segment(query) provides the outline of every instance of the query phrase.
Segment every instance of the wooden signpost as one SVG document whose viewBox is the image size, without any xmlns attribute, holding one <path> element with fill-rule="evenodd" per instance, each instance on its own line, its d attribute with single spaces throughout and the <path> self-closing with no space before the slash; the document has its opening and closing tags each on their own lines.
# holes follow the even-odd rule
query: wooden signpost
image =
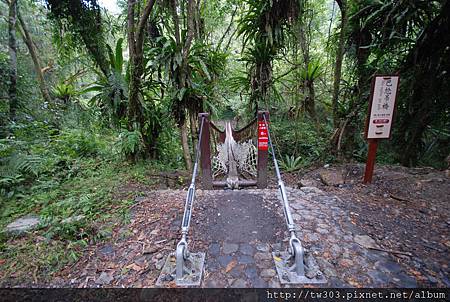
<svg viewBox="0 0 450 302">
<path fill-rule="evenodd" d="M 257 187 L 262 189 L 267 187 L 267 173 L 268 151 L 269 144 L 268 139 L 268 130 L 266 126 L 266 122 L 269 123 L 269 112 L 265 111 L 258 111 L 257 115 L 258 127 L 258 140 L 257 144 L 258 148 L 257 165 Z M 263 118 L 265 114 L 266 119 Z"/>
<path fill-rule="evenodd" d="M 370 98 L 370 102 L 368 110 L 368 116 L 366 120 L 365 136 L 369 143 L 368 154 L 365 171 L 363 183 L 371 183 L 375 163 L 378 140 L 383 139 L 389 139 L 391 136 L 391 130 L 395 109 L 396 99 L 398 91 L 399 81 L 399 75 L 377 75 L 373 78 Z"/>
</svg>

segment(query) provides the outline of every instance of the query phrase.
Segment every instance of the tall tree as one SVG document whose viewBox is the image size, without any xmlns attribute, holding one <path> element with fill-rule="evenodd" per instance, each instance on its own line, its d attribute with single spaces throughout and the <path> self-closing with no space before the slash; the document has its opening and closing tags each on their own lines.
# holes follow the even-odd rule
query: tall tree
<svg viewBox="0 0 450 302">
<path fill-rule="evenodd" d="M 313 3 L 311 1 L 303 0 L 301 7 L 302 13 L 301 13 L 296 26 L 296 40 L 300 47 L 302 58 L 301 62 L 299 65 L 299 74 L 300 86 L 303 93 L 303 100 L 301 105 L 312 119 L 317 123 L 315 88 L 315 80 L 320 76 L 321 70 L 320 62 L 311 58 L 311 47 L 313 35 L 312 30 L 312 23 L 314 22 L 315 10 Z"/>
<path fill-rule="evenodd" d="M 402 74 L 406 74 L 405 80 L 407 84 L 404 89 L 408 92 L 406 99 L 403 103 L 399 114 L 400 122 L 397 139 L 399 143 L 399 159 L 402 164 L 409 166 L 413 166 L 417 164 L 420 156 L 424 149 L 423 139 L 427 130 L 435 126 L 440 126 L 442 120 L 445 128 L 450 124 L 449 117 L 449 107 L 450 91 L 449 87 L 450 77 L 450 1 L 445 1 L 437 15 L 431 21 L 422 32 L 414 46 L 409 52 L 401 68 Z"/>
<path fill-rule="evenodd" d="M 336 0 L 340 9 L 341 15 L 341 21 L 340 25 L 338 45 L 337 45 L 335 62 L 334 73 L 333 86 L 332 103 L 333 121 L 335 129 L 339 126 L 338 107 L 340 87 L 341 76 L 342 72 L 342 66 L 344 54 L 345 39 L 346 35 L 346 30 L 348 18 L 347 9 L 347 0 Z"/>
<path fill-rule="evenodd" d="M 9 0 L 9 18 L 8 29 L 9 43 L 10 69 L 10 75 L 9 80 L 10 80 L 8 92 L 9 98 L 9 110 L 10 120 L 16 120 L 16 113 L 18 105 L 17 90 L 17 50 L 16 33 L 17 11 L 17 0 Z"/>
<path fill-rule="evenodd" d="M 145 115 L 145 108 L 143 104 L 142 89 L 142 79 L 144 71 L 144 41 L 147 23 L 155 3 L 155 0 L 148 0 L 141 15 L 136 20 L 137 11 L 136 7 L 138 2 L 137 0 L 128 0 L 127 31 L 127 36 L 129 51 L 130 72 L 129 89 L 128 114 L 128 126 L 130 130 L 134 129 L 137 125 L 143 137 L 147 150 L 150 155 L 155 155 L 155 142 L 158 129 L 146 129 L 148 126 Z M 152 123 L 151 125 L 156 125 Z"/>
<path fill-rule="evenodd" d="M 189 144 L 187 118 L 187 114 L 194 115 L 196 110 L 187 110 L 194 108 L 196 103 L 194 99 L 190 97 L 189 93 L 186 93 L 190 87 L 191 81 L 191 76 L 189 70 L 189 57 L 193 40 L 195 36 L 195 21 L 196 1 L 192 0 L 187 0 L 187 7 L 185 13 L 184 5 L 179 5 L 177 0 L 171 0 L 170 5 L 170 11 L 174 28 L 175 48 L 175 54 L 177 66 L 170 74 L 176 92 L 172 101 L 172 112 L 180 130 L 181 142 L 183 150 L 183 155 L 187 169 L 192 171 L 192 161 L 190 153 Z M 180 16 L 178 12 L 182 14 L 186 13 L 186 30 L 185 28 L 186 35 L 181 35 L 182 30 L 180 22 Z"/>
<path fill-rule="evenodd" d="M 48 103 L 51 103 L 51 98 L 45 81 L 37 51 L 33 40 L 31 36 L 27 26 L 23 19 L 21 14 L 18 11 L 18 17 L 20 25 L 19 27 L 21 35 L 30 53 L 35 69 L 35 70 L 39 84 L 40 89 L 43 97 Z"/>
<path fill-rule="evenodd" d="M 285 35 L 286 26 L 293 23 L 297 18 L 299 11 L 299 4 L 298 0 L 278 0 L 270 1 L 260 0 L 256 1 L 250 0 L 245 1 L 247 8 L 243 16 L 239 22 L 239 35 L 243 36 L 244 40 L 244 47 L 250 44 L 245 53 L 244 59 L 247 63 L 247 67 L 249 71 L 249 79 L 251 90 L 250 104 L 256 112 L 262 103 L 268 109 L 270 93 L 273 88 L 272 69 L 272 63 L 279 50 L 284 47 Z"/>
<path fill-rule="evenodd" d="M 100 7 L 97 0 L 46 0 L 50 13 L 50 18 L 62 29 L 72 33 L 75 41 L 73 46 L 78 48 L 87 50 L 88 54 L 107 79 L 111 74 L 110 65 L 108 61 L 108 53 L 106 40 L 102 20 Z"/>
</svg>

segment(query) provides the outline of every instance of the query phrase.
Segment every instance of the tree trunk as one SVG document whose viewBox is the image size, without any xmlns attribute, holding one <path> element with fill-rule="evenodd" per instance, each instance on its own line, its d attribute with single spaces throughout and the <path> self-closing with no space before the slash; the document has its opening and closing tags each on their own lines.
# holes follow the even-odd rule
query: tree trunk
<svg viewBox="0 0 450 302">
<path fill-rule="evenodd" d="M 194 149 L 197 144 L 198 137 L 197 136 L 197 123 L 196 114 L 192 112 L 190 114 L 189 112 L 190 122 L 191 138 L 192 142 L 192 146 L 194 146 Z M 195 153 L 195 150 L 194 151 Z"/>
<path fill-rule="evenodd" d="M 16 33 L 17 9 L 17 0 L 10 0 L 9 7 L 9 22 L 8 26 L 9 42 L 10 69 L 10 77 L 9 75 L 10 82 L 8 91 L 9 99 L 9 116 L 11 121 L 14 121 L 16 118 L 16 113 L 18 105 L 17 92 L 17 56 Z"/>
<path fill-rule="evenodd" d="M 186 122 L 186 120 L 180 127 L 181 141 L 183 150 L 183 154 L 186 165 L 186 168 L 190 171 L 192 171 L 192 163 L 188 141 L 188 132 Z"/>
<path fill-rule="evenodd" d="M 333 92 L 332 97 L 333 122 L 336 129 L 339 125 L 338 108 L 339 93 L 340 89 L 340 85 L 342 70 L 342 66 L 344 51 L 345 39 L 345 35 L 347 23 L 347 7 L 346 0 L 340 0 L 342 1 L 337 1 L 339 5 L 341 13 L 341 24 L 339 38 L 338 47 L 336 51 L 336 60 L 334 72 Z"/>
<path fill-rule="evenodd" d="M 305 80 L 305 85 L 308 91 L 308 94 L 306 98 L 305 106 L 306 110 L 312 119 L 317 123 L 317 116 L 315 108 L 315 94 L 314 83 L 313 81 Z"/>
<path fill-rule="evenodd" d="M 303 67 L 307 74 L 310 67 L 311 60 L 310 55 L 310 45 L 311 27 L 312 17 L 306 25 L 301 22 L 298 23 L 298 40 L 302 54 L 303 58 Z M 303 82 L 303 93 L 308 95 L 304 99 L 304 106 L 305 110 L 311 118 L 313 120 L 317 123 L 317 117 L 315 107 L 315 95 L 313 79 L 306 78 Z"/>
<path fill-rule="evenodd" d="M 143 46 L 145 34 L 145 26 L 147 22 L 154 5 L 155 0 L 148 1 L 136 26 L 135 19 L 135 10 L 136 0 L 128 0 L 127 29 L 127 37 L 129 48 L 130 64 L 131 62 L 130 73 L 128 111 L 128 128 L 131 130 L 138 126 L 144 140 L 145 146 L 149 155 L 153 156 L 156 138 L 155 133 L 159 133 L 153 129 L 146 129 L 145 125 L 146 121 L 144 112 L 144 108 L 141 102 L 140 97 L 142 86 L 142 78 L 144 70 L 143 61 Z M 156 123 L 151 123 L 152 127 L 156 127 Z"/>
<path fill-rule="evenodd" d="M 42 95 L 45 101 L 49 102 L 50 104 L 52 100 L 49 93 L 42 71 L 37 52 L 35 45 L 25 23 L 19 12 L 18 17 L 20 24 L 19 28 L 23 39 L 28 48 L 33 61 L 37 76 L 37 77 Z"/>
</svg>

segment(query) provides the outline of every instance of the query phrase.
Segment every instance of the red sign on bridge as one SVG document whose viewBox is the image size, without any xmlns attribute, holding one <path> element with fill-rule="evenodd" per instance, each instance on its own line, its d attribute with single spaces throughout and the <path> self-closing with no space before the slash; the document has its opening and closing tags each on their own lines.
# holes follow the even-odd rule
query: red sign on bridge
<svg viewBox="0 0 450 302">
<path fill-rule="evenodd" d="M 258 121 L 258 150 L 265 151 L 269 150 L 268 149 L 268 130 L 265 121 Z"/>
</svg>

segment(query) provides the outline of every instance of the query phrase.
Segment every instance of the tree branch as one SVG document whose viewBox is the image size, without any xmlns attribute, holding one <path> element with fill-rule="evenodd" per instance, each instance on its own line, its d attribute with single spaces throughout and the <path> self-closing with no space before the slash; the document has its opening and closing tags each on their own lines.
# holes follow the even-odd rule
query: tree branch
<svg viewBox="0 0 450 302">
<path fill-rule="evenodd" d="M 194 14 L 194 10 L 193 3 L 194 5 L 194 0 L 188 0 L 187 15 L 187 35 L 183 51 L 183 59 L 186 63 L 187 65 L 187 58 L 188 58 L 191 45 L 192 41 L 194 37 L 194 20 L 193 22 Z"/>
<path fill-rule="evenodd" d="M 177 46 L 180 45 L 180 39 L 181 41 L 180 32 L 179 19 L 177 11 L 177 2 L 176 0 L 172 0 L 171 5 L 172 3 L 172 7 L 171 11 L 174 24 L 174 29 L 175 39 Z"/>
<path fill-rule="evenodd" d="M 128 5 L 127 22 L 128 40 L 128 44 L 129 48 L 130 58 L 132 58 L 135 56 L 136 50 L 134 31 L 135 24 L 134 15 L 134 8 L 136 1 L 137 0 L 128 0 Z"/>
<path fill-rule="evenodd" d="M 143 51 L 143 45 L 145 29 L 145 26 L 155 3 L 155 0 L 149 0 L 146 5 L 144 9 L 143 13 L 139 21 L 137 30 L 136 47 L 136 51 L 140 53 Z"/>
<path fill-rule="evenodd" d="M 237 5 L 233 12 L 231 18 L 230 22 L 225 32 L 220 39 L 216 48 L 216 50 L 220 49 L 222 43 L 224 39 L 229 32 L 233 23 L 235 15 L 236 15 L 238 8 L 238 6 Z"/>
</svg>

